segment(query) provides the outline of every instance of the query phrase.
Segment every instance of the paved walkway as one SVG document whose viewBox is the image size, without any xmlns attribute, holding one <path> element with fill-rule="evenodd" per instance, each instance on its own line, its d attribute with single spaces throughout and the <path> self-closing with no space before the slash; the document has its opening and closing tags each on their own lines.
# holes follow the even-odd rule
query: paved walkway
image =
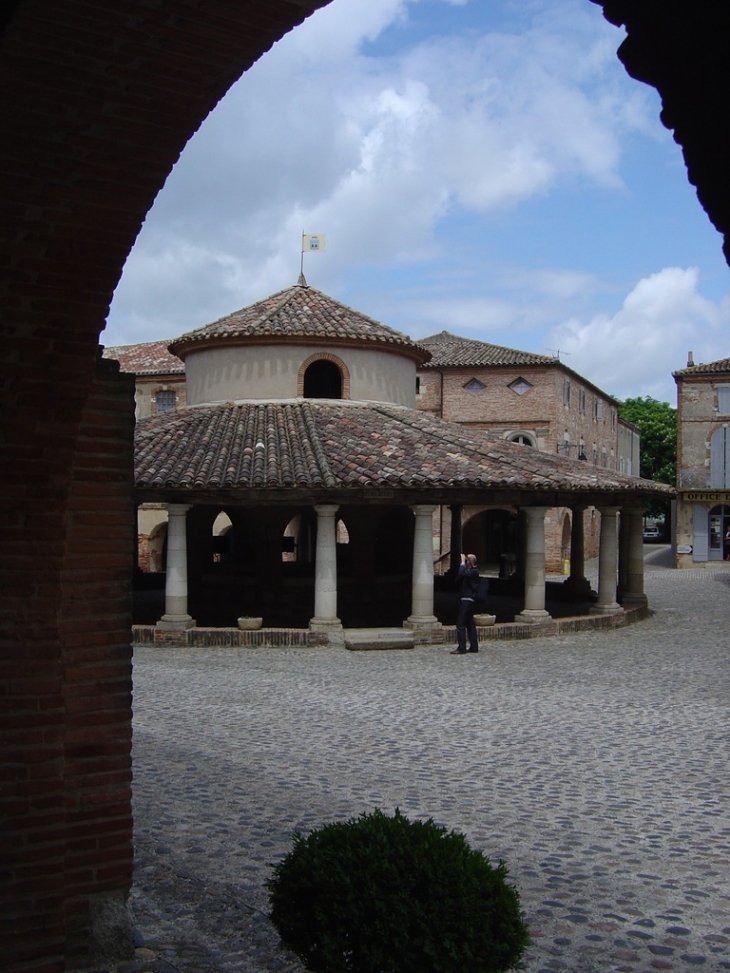
<svg viewBox="0 0 730 973">
<path fill-rule="evenodd" d="M 291 833 L 379 807 L 425 818 L 464 832 L 473 846 L 507 863 L 525 908 L 533 938 L 526 960 L 527 973 L 621 971 L 730 970 L 730 777 L 728 773 L 730 565 L 705 572 L 668 570 L 666 548 L 647 548 L 647 589 L 655 614 L 647 621 L 624 629 L 520 642 L 488 643 L 477 656 L 453 657 L 445 646 L 356 654 L 338 649 L 138 649 L 135 654 L 135 802 L 137 867 L 132 902 L 139 944 L 136 960 L 119 967 L 121 973 L 225 973 L 302 972 L 297 959 L 278 950 L 278 938 L 266 918 L 268 865 L 289 850 Z"/>
</svg>

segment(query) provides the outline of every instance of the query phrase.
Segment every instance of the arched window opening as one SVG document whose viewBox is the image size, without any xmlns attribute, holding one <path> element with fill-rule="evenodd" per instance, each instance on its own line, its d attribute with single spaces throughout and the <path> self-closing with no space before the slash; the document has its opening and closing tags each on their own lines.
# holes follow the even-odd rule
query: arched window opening
<svg viewBox="0 0 730 973">
<path fill-rule="evenodd" d="M 349 575 L 352 571 L 350 540 L 349 532 L 343 520 L 337 517 L 336 524 L 336 538 L 337 568 L 338 572 Z"/>
<path fill-rule="evenodd" d="M 342 399 L 342 373 L 335 363 L 326 359 L 317 359 L 309 365 L 304 375 L 303 394 L 305 398 Z"/>
<path fill-rule="evenodd" d="M 529 434 L 522 432 L 517 432 L 508 436 L 508 440 L 519 444 L 534 447 L 535 443 L 533 439 Z"/>
<path fill-rule="evenodd" d="M 139 543 L 140 567 L 148 573 L 164 573 L 166 569 L 167 545 L 167 532 L 168 528 L 167 519 L 155 526 L 146 539 L 140 534 Z M 144 556 L 146 565 L 141 563 Z"/>
<path fill-rule="evenodd" d="M 221 511 L 217 516 L 212 526 L 212 559 L 214 563 L 225 563 L 233 560 L 233 541 L 232 522 L 226 511 Z"/>
<path fill-rule="evenodd" d="M 289 522 L 282 535 L 282 562 L 289 563 L 311 564 L 314 560 L 315 546 L 311 520 L 297 513 Z"/>
<path fill-rule="evenodd" d="M 498 569 L 501 577 L 509 577 L 514 571 L 516 562 L 518 527 L 518 520 L 516 512 L 507 509 L 491 508 L 473 515 L 463 526 L 463 549 L 475 553 L 482 571 Z"/>
</svg>

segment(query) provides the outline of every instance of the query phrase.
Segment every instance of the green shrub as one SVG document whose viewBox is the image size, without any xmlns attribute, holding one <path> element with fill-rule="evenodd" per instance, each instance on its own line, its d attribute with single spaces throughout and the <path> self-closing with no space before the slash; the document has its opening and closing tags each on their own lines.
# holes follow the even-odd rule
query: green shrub
<svg viewBox="0 0 730 973">
<path fill-rule="evenodd" d="M 285 947 L 297 954 L 312 973 L 502 973 L 517 964 L 528 943 L 528 933 L 516 888 L 506 882 L 507 870 L 502 862 L 494 868 L 482 853 L 471 849 L 463 835 L 428 822 L 410 821 L 397 810 L 392 818 L 377 810 L 346 822 L 328 824 L 305 837 L 296 831 L 292 850 L 274 868 L 274 876 L 268 883 L 272 920 Z"/>
</svg>

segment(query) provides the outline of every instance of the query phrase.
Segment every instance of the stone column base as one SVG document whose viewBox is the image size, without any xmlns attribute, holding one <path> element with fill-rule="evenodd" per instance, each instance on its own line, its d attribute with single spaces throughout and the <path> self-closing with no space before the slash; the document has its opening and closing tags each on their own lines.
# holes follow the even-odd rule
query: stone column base
<svg viewBox="0 0 730 973">
<path fill-rule="evenodd" d="M 515 621 L 526 622 L 532 624 L 544 624 L 551 621 L 552 617 L 547 610 L 525 609 L 515 616 Z"/>
<path fill-rule="evenodd" d="M 321 632 L 340 631 L 343 627 L 340 619 L 336 617 L 318 617 L 314 616 L 309 623 L 309 629 L 313 632 Z"/>
<path fill-rule="evenodd" d="M 583 595 L 588 596 L 592 594 L 591 584 L 589 580 L 585 578 L 573 578 L 569 577 L 563 582 L 563 586 L 572 593 L 576 595 Z"/>
<path fill-rule="evenodd" d="M 623 606 L 633 608 L 647 606 L 648 604 L 648 598 L 646 594 L 635 594 L 627 593 L 622 596 L 622 602 Z"/>
<path fill-rule="evenodd" d="M 403 622 L 403 628 L 415 631 L 433 631 L 441 629 L 443 626 L 435 616 L 416 616 L 412 615 Z"/>
<path fill-rule="evenodd" d="M 165 614 L 156 624 L 156 628 L 161 630 L 172 631 L 183 630 L 196 627 L 196 620 L 187 614 L 183 615 L 179 615 Z"/>
<path fill-rule="evenodd" d="M 617 603 L 606 605 L 595 605 L 590 607 L 589 613 L 594 614 L 604 614 L 602 615 L 611 614 L 623 614 L 624 609 Z"/>
</svg>

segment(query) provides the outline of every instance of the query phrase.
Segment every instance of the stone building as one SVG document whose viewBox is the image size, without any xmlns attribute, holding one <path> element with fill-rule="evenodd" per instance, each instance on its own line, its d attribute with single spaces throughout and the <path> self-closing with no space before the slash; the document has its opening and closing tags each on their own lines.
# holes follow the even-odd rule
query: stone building
<svg viewBox="0 0 730 973">
<path fill-rule="evenodd" d="M 510 554 L 516 590 L 525 596 L 519 621 L 545 621 L 545 526 L 554 507 L 578 515 L 566 541 L 572 567 L 565 594 L 586 598 L 584 512 L 591 507 L 600 525 L 602 570 L 596 611 L 618 613 L 617 582 L 623 576 L 622 596 L 627 603 L 645 600 L 640 579 L 642 503 L 664 487 L 559 453 L 535 449 L 464 423 L 455 423 L 416 406 L 418 376 L 432 356 L 427 347 L 310 287 L 302 276 L 297 284 L 170 342 L 170 352 L 185 363 L 186 408 L 155 413 L 137 421 L 134 494 L 148 518 L 159 517 L 158 536 L 168 538 L 160 554 L 166 563 L 165 603 L 156 620 L 157 639 L 195 627 L 235 627 L 238 616 L 261 616 L 267 628 L 305 629 L 330 635 L 352 627 L 402 626 L 427 639 L 446 620 L 434 604 L 434 560 L 444 508 L 449 510 L 449 568 L 466 545 L 495 568 Z M 140 350 L 121 354 L 129 362 L 140 360 Z M 617 545 L 620 510 L 623 570 Z M 480 512 L 465 520 L 463 510 Z"/>
<path fill-rule="evenodd" d="M 131 620 L 133 383 L 111 362 L 98 362 L 98 342 L 113 292 L 146 213 L 188 140 L 232 83 L 276 41 L 322 3 L 317 0 L 213 0 L 186 6 L 180 16 L 172 5 L 130 0 L 112 7 L 102 0 L 60 5 L 56 0 L 15 0 L 0 7 L 1 230 L 0 249 L 2 311 L 0 485 L 2 543 L 0 547 L 0 740 L 5 778 L 0 800 L 4 836 L 0 947 L 5 973 L 54 973 L 74 969 L 107 968 L 134 948 L 126 902 L 132 879 L 131 736 Z M 712 222 L 725 237 L 730 229 L 726 2 L 646 6 L 625 0 L 602 0 L 605 17 L 627 28 L 619 55 L 631 75 L 659 89 L 663 120 L 681 147 L 691 183 Z"/>
<path fill-rule="evenodd" d="M 618 401 L 566 366 L 559 358 L 532 353 L 456 336 L 445 331 L 419 341 L 432 355 L 418 372 L 417 407 L 449 421 L 459 422 L 470 428 L 487 430 L 506 440 L 582 461 L 591 466 L 639 476 L 639 430 L 618 416 Z M 483 548 L 476 547 L 482 561 L 493 561 L 501 554 L 516 555 L 508 539 L 515 535 L 508 516 L 467 508 L 461 515 L 467 525 L 483 521 Z M 554 508 L 546 519 L 546 567 L 555 573 L 568 568 L 570 555 L 571 513 L 567 508 Z M 587 558 L 597 556 L 600 519 L 593 507 L 584 511 L 584 529 Z M 440 553 L 447 551 L 451 514 L 446 511 L 440 536 Z"/>
<path fill-rule="evenodd" d="M 470 428 L 490 431 L 500 438 L 626 474 L 639 474 L 639 435 L 636 427 L 618 417 L 618 402 L 554 358 L 442 333 L 417 342 L 431 354 L 417 370 L 415 408 Z M 161 395 L 167 408 L 182 408 L 186 403 L 186 376 L 184 363 L 168 349 L 169 341 L 106 348 L 103 356 L 118 360 L 123 371 L 135 374 L 137 418 L 159 413 Z M 484 566 L 504 573 L 513 571 L 517 557 L 516 512 L 459 507 L 460 529 Z M 139 539 L 138 562 L 144 571 L 163 571 L 167 513 L 163 505 L 144 504 L 139 507 Z M 569 572 L 572 514 L 568 508 L 554 508 L 546 515 L 546 569 L 554 573 Z M 436 572 L 441 574 L 451 564 L 452 508 L 440 506 L 434 516 Z M 598 556 L 600 518 L 593 506 L 584 511 L 585 557 Z M 259 370 L 261 384 L 254 390 L 258 398 L 277 393 L 269 372 Z M 255 368 L 256 356 L 249 350 L 250 368 Z"/>
<path fill-rule="evenodd" d="M 185 370 L 183 362 L 168 350 L 169 341 L 160 340 L 124 346 L 104 348 L 103 357 L 119 362 L 121 372 L 135 375 L 135 417 L 139 419 L 169 411 L 182 408 L 186 405 L 186 393 Z"/>
<path fill-rule="evenodd" d="M 686 367 L 673 373 L 677 389 L 677 495 L 676 518 L 676 564 L 680 569 L 730 558 L 730 515 L 730 358 L 696 365 L 690 352 Z"/>
</svg>

